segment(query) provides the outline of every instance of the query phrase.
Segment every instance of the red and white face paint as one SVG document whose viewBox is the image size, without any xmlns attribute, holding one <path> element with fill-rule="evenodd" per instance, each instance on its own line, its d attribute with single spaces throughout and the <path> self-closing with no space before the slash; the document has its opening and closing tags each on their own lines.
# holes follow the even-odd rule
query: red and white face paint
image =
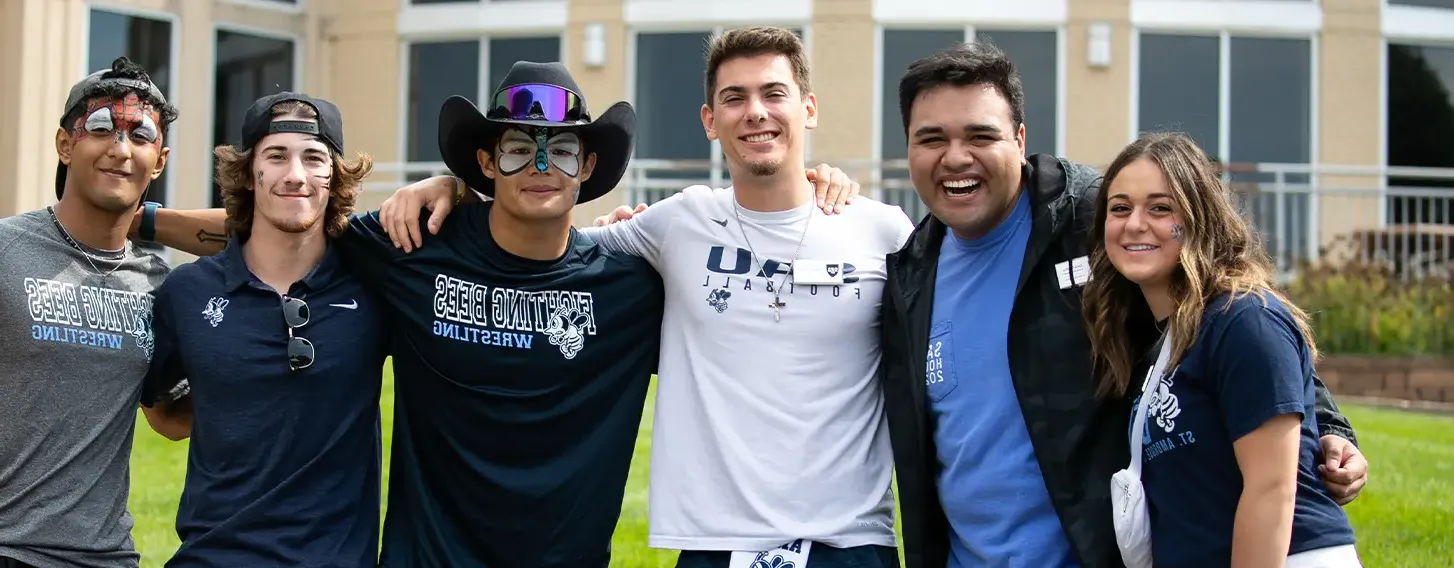
<svg viewBox="0 0 1454 568">
<path fill-rule="evenodd" d="M 131 93 L 121 98 L 99 98 L 92 101 L 76 120 L 72 128 L 73 136 L 111 136 L 118 143 L 130 140 L 137 145 L 156 145 L 160 143 L 161 134 L 158 125 L 160 114 L 154 107 L 142 101 L 137 94 Z"/>
</svg>

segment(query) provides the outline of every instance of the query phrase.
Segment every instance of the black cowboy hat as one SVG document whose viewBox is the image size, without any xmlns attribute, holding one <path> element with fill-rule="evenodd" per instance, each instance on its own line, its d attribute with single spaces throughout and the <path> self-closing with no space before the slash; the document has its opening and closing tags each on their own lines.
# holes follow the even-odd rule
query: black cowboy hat
<svg viewBox="0 0 1454 568">
<path fill-rule="evenodd" d="M 477 150 L 485 149 L 493 154 L 496 141 L 503 130 L 513 125 L 571 128 L 581 137 L 586 154 L 593 153 L 598 157 L 589 179 L 582 184 L 577 203 L 586 203 L 613 190 L 624 174 L 633 150 L 635 113 L 629 102 L 617 102 L 598 118 L 593 120 L 581 91 L 563 64 L 520 61 L 515 63 L 497 88 L 483 113 L 467 98 L 457 95 L 449 97 L 442 105 L 438 132 L 440 152 L 447 167 L 473 189 L 494 198 L 494 181 L 484 175 L 476 157 Z"/>
</svg>

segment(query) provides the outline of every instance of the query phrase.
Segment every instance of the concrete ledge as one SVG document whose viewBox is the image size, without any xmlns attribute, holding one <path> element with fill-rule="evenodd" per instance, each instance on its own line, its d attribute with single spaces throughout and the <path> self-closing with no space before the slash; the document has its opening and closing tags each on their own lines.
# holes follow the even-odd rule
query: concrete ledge
<svg viewBox="0 0 1454 568">
<path fill-rule="evenodd" d="M 1454 357 L 1423 356 L 1330 355 L 1318 363 L 1318 374 L 1331 391 L 1341 399 L 1356 397 L 1454 404 Z"/>
<path fill-rule="evenodd" d="M 1357 396 L 1336 396 L 1336 400 L 1341 406 L 1349 404 L 1395 409 L 1446 415 L 1454 415 L 1454 403 L 1437 402 Z"/>
</svg>

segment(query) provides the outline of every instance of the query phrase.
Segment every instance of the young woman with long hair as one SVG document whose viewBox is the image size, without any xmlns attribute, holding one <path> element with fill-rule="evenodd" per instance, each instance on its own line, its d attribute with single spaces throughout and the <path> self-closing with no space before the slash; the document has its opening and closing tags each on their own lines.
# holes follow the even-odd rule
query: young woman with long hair
<svg viewBox="0 0 1454 568">
<path fill-rule="evenodd" d="M 1184 134 L 1147 134 L 1123 150 L 1107 171 L 1096 205 L 1091 258 L 1092 279 L 1085 289 L 1083 306 L 1103 396 L 1139 395 L 1133 380 L 1147 375 L 1162 346 L 1157 337 L 1170 337 L 1169 357 L 1158 376 L 1149 376 L 1145 385 L 1144 430 L 1130 439 L 1141 441 L 1141 481 L 1149 508 L 1152 561 L 1157 568 L 1173 566 L 1359 566 L 1352 529 L 1345 514 L 1318 477 L 1319 434 L 1314 411 L 1314 362 L 1319 355 L 1306 314 L 1275 289 L 1271 265 L 1208 157 Z"/>
</svg>

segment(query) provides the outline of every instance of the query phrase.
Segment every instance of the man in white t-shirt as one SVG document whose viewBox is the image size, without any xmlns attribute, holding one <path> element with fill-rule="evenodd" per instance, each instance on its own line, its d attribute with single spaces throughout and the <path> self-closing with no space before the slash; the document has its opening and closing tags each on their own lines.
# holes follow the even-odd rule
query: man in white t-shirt
<svg viewBox="0 0 1454 568">
<path fill-rule="evenodd" d="M 709 138 L 720 141 L 732 175 L 732 189 L 691 187 L 623 221 L 586 232 L 606 247 L 640 254 L 659 270 L 667 286 L 650 481 L 650 546 L 682 550 L 677 567 L 747 567 L 766 550 L 764 558 L 809 556 L 812 567 L 898 566 L 893 527 L 892 466 L 881 394 L 875 377 L 880 355 L 877 329 L 886 255 L 899 249 L 914 225 L 900 208 L 861 198 L 835 216 L 817 210 L 803 172 L 805 131 L 816 126 L 817 112 L 802 42 L 788 29 L 764 27 L 733 30 L 713 40 L 708 54 L 707 99 L 701 114 Z"/>
<path fill-rule="evenodd" d="M 650 479 L 650 547 L 681 550 L 677 568 L 744 568 L 810 561 L 813 568 L 897 568 L 891 454 L 881 392 L 875 375 L 880 361 L 878 322 L 887 255 L 899 249 L 914 227 L 902 209 L 861 197 L 833 216 L 818 209 L 803 165 L 806 131 L 816 126 L 817 114 L 803 43 L 789 30 L 773 27 L 735 29 L 713 40 L 709 51 L 703 123 L 709 138 L 720 141 L 732 175 L 733 188 L 691 187 L 635 214 L 632 219 L 582 231 L 606 248 L 644 256 L 661 274 L 667 287 Z M 417 206 L 396 223 L 417 234 Z M 447 200 L 434 201 L 431 231 L 447 209 Z"/>
</svg>

